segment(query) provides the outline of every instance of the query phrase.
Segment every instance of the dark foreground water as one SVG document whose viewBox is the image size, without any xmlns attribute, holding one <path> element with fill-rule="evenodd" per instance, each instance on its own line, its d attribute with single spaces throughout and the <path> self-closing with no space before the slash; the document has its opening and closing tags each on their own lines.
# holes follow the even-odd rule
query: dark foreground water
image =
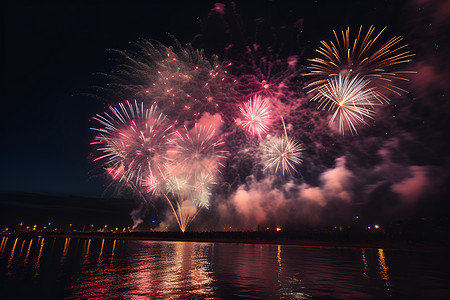
<svg viewBox="0 0 450 300">
<path fill-rule="evenodd" d="M 167 242 L 97 239 L 51 238 L 28 239 L 0 237 L 0 299 L 59 299 L 63 298 L 88 299 L 156 299 L 178 298 L 201 299 L 206 298 L 217 299 L 255 298 L 274 299 L 450 299 L 450 277 L 448 253 L 415 252 L 378 249 L 354 249 L 222 243 Z"/>
</svg>

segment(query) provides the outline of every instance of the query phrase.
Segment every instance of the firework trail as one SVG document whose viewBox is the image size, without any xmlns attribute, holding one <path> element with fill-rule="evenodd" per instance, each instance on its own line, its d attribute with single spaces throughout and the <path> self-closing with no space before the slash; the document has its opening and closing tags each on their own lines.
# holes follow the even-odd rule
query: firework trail
<svg viewBox="0 0 450 300">
<path fill-rule="evenodd" d="M 167 170 L 168 158 L 167 154 L 172 127 L 168 121 L 165 115 L 159 112 L 156 106 L 152 106 L 148 109 L 144 108 L 144 104 L 135 101 L 134 105 L 127 101 L 125 104 L 121 103 L 116 107 L 109 106 L 110 111 L 103 114 L 97 114 L 93 119 L 101 124 L 104 127 L 96 128 L 91 128 L 99 133 L 91 144 L 95 146 L 98 155 L 93 161 L 101 161 L 104 167 L 114 180 L 128 183 L 139 189 L 150 177 L 157 181 L 166 176 Z"/>
<path fill-rule="evenodd" d="M 190 189 L 188 185 L 187 178 L 182 177 L 178 176 L 170 176 L 165 184 L 166 192 L 162 193 L 170 205 L 178 224 L 181 231 L 185 232 L 190 223 L 195 216 L 196 212 L 193 217 L 186 208 L 187 199 L 185 198 L 186 194 Z"/>
<path fill-rule="evenodd" d="M 313 75 L 316 79 L 307 86 L 309 92 L 318 91 L 322 86 L 327 84 L 329 76 L 345 75 L 349 73 L 358 75 L 371 80 L 371 86 L 375 88 L 373 92 L 381 99 L 387 103 L 389 100 L 382 90 L 386 90 L 394 93 L 398 95 L 402 92 L 407 92 L 395 84 L 397 80 L 409 80 L 403 76 L 409 73 L 415 73 L 410 71 L 400 71 L 395 69 L 401 64 L 410 62 L 413 55 L 405 49 L 407 45 L 401 45 L 402 37 L 393 37 L 383 44 L 380 40 L 380 36 L 386 28 L 382 29 L 378 34 L 374 34 L 375 28 L 371 26 L 365 36 L 362 32 L 362 26 L 361 26 L 356 37 L 352 43 L 350 40 L 350 29 L 341 32 L 341 37 L 333 30 L 335 41 L 327 42 L 321 41 L 322 46 L 316 51 L 323 57 L 319 58 L 310 59 L 309 73 L 305 75 Z"/>
<path fill-rule="evenodd" d="M 208 208 L 211 194 L 211 189 L 214 184 L 213 178 L 210 174 L 202 173 L 198 177 L 192 178 L 184 176 L 171 176 L 166 183 L 166 188 L 167 192 L 163 194 L 166 199 L 169 203 L 171 207 L 178 224 L 181 231 L 185 232 L 189 226 L 201 210 L 203 208 Z"/>
<path fill-rule="evenodd" d="M 181 230 L 184 232 L 202 208 L 208 208 L 211 194 L 211 188 L 215 183 L 214 179 L 217 173 L 224 167 L 223 163 L 227 153 L 224 149 L 224 141 L 218 137 L 215 130 L 212 126 L 206 127 L 197 124 L 190 130 L 185 126 L 182 130 L 176 131 L 170 143 L 174 146 L 173 153 L 173 162 L 171 166 L 171 176 L 167 183 L 166 188 L 172 199 L 175 214 Z M 192 209 L 185 203 L 193 203 L 196 209 Z"/>
<path fill-rule="evenodd" d="M 270 129 L 271 118 L 270 109 L 265 99 L 260 96 L 255 96 L 243 104 L 239 108 L 243 118 L 242 127 L 252 134 L 260 137 L 264 134 L 268 133 Z"/>
<path fill-rule="evenodd" d="M 161 193 L 168 202 L 176 219 L 179 227 L 182 232 L 185 232 L 202 208 L 208 208 L 209 204 L 209 198 L 211 194 L 210 187 L 214 183 L 211 176 L 208 173 L 206 178 L 190 178 L 180 175 L 178 176 L 174 175 L 170 176 L 164 184 L 164 190 L 161 189 Z"/>
<path fill-rule="evenodd" d="M 374 105 L 380 105 L 381 103 L 374 92 L 373 88 L 369 88 L 370 80 L 362 78 L 357 75 L 353 76 L 349 74 L 345 75 L 339 74 L 328 79 L 327 84 L 322 85 L 315 96 L 310 100 L 314 101 L 316 100 L 320 103 L 318 109 L 326 110 L 334 112 L 329 122 L 330 128 L 334 122 L 337 121 L 339 130 L 343 135 L 347 128 L 353 134 L 357 134 L 356 123 L 361 123 L 367 125 L 366 119 L 374 119 L 375 114 Z"/>
<path fill-rule="evenodd" d="M 238 91 L 242 94 L 248 96 L 260 95 L 265 98 L 282 99 L 287 101 L 292 100 L 290 96 L 296 97 L 291 93 L 296 91 L 294 81 L 299 74 L 296 66 L 298 57 L 292 56 L 287 59 L 280 59 L 277 54 L 269 53 L 264 53 L 261 46 L 256 45 L 246 47 L 246 55 L 247 65 L 239 65 L 238 61 L 234 65 L 233 72 L 240 74 L 236 81 Z"/>
</svg>

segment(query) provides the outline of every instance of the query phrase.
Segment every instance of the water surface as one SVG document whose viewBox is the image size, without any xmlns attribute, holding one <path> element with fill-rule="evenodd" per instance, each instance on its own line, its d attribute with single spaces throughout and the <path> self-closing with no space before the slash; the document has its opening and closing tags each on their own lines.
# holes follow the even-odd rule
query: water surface
<svg viewBox="0 0 450 300">
<path fill-rule="evenodd" d="M 2 299 L 25 299 L 34 298 L 59 299 L 63 298 L 130 299 L 158 299 L 177 298 L 204 299 L 349 299 L 450 299 L 450 267 L 447 253 L 403 251 L 395 250 L 311 247 L 249 244 L 147 241 L 127 240 L 59 238 L 41 238 L 27 239 L 11 237 L 0 237 L 0 293 Z"/>
</svg>

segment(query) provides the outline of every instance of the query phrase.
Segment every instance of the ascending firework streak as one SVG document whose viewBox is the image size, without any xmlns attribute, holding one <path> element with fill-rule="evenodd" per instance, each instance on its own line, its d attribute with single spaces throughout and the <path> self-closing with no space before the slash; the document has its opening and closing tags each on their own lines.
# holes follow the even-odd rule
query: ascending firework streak
<svg viewBox="0 0 450 300">
<path fill-rule="evenodd" d="M 328 79 L 327 84 L 322 85 L 315 96 L 311 100 L 317 100 L 320 104 L 318 109 L 326 110 L 334 112 L 329 122 L 330 128 L 335 120 L 337 120 L 340 133 L 344 134 L 346 127 L 350 130 L 352 134 L 357 134 L 357 130 L 355 124 L 357 122 L 367 125 L 366 119 L 373 119 L 375 115 L 373 106 L 381 104 L 374 93 L 373 88 L 369 88 L 370 80 L 362 78 L 358 76 L 344 75 L 339 74 Z"/>
<path fill-rule="evenodd" d="M 166 192 L 162 194 L 169 203 L 179 226 L 181 231 L 185 232 L 191 223 L 202 209 L 203 207 L 208 208 L 211 194 L 210 190 L 212 185 L 215 184 L 211 175 L 203 173 L 196 179 L 178 176 L 172 176 L 166 181 L 165 186 Z"/>
<path fill-rule="evenodd" d="M 395 69 L 398 65 L 411 61 L 412 54 L 404 48 L 408 45 L 401 45 L 402 37 L 393 37 L 383 44 L 378 43 L 379 39 L 385 28 L 375 35 L 374 32 L 375 28 L 372 25 L 365 36 L 362 35 L 362 25 L 353 43 L 350 42 L 350 29 L 341 32 L 342 41 L 334 30 L 335 42 L 331 41 L 329 44 L 325 41 L 321 41 L 322 46 L 317 51 L 324 58 L 315 58 L 310 60 L 311 63 L 309 67 L 310 73 L 305 75 L 314 75 L 317 79 L 309 84 L 307 87 L 311 92 L 316 91 L 326 84 L 330 76 L 335 76 L 339 74 L 345 75 L 349 73 L 358 75 L 371 80 L 371 86 L 375 87 L 374 94 L 385 102 L 390 100 L 383 94 L 382 90 L 387 90 L 398 95 L 402 92 L 407 92 L 396 85 L 395 80 L 409 80 L 403 77 L 404 74 L 416 73 L 411 71 L 400 71 Z M 376 48 L 377 44 L 381 45 Z"/>
<path fill-rule="evenodd" d="M 258 135 L 261 139 L 261 135 L 265 134 L 269 131 L 270 127 L 271 119 L 270 111 L 267 102 L 261 96 L 257 95 L 252 98 L 240 106 L 240 111 L 243 117 L 242 127 L 248 131 L 253 135 Z"/>
<path fill-rule="evenodd" d="M 215 134 L 215 130 L 211 127 L 208 128 L 195 124 L 194 129 L 188 130 L 185 126 L 183 131 L 177 131 L 171 141 L 175 147 L 173 151 L 174 155 L 173 164 L 171 173 L 174 174 L 167 183 L 167 189 L 173 197 L 176 208 L 174 212 L 181 230 L 184 232 L 199 212 L 203 207 L 208 208 L 211 188 L 214 183 L 214 177 L 218 171 L 220 173 L 219 167 L 223 167 L 223 162 L 226 153 L 223 149 L 224 142 Z M 192 201 L 198 208 L 194 214 L 189 213 L 189 208 L 186 204 Z"/>
<path fill-rule="evenodd" d="M 267 140 L 263 142 L 261 146 L 263 154 L 263 161 L 265 165 L 265 169 L 272 169 L 277 174 L 280 170 L 283 176 L 287 173 L 292 174 L 295 170 L 295 165 L 300 165 L 302 162 L 302 154 L 303 148 L 302 144 L 298 142 L 294 139 L 287 136 L 287 132 L 283 117 L 281 116 L 282 124 L 283 122 L 284 134 L 280 137 L 272 137 Z"/>
</svg>

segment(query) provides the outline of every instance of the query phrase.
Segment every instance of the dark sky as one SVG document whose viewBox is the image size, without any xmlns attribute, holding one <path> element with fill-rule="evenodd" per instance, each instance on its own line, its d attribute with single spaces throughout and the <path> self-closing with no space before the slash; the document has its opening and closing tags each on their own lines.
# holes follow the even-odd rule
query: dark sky
<svg viewBox="0 0 450 300">
<path fill-rule="evenodd" d="M 94 73 L 108 70 L 114 65 L 109 49 L 127 49 L 131 43 L 143 38 L 167 42 L 169 32 L 182 42 L 201 41 L 193 38 L 208 31 L 209 41 L 201 45 L 220 54 L 221 40 L 214 41 L 205 25 L 216 1 L 170 1 L 69 1 L 62 3 L 55 1 L 6 1 L 1 8 L 1 105 L 0 131 L 2 143 L 0 157 L 1 174 L 0 192 L 29 192 L 43 194 L 88 196 L 97 197 L 101 196 L 108 182 L 92 175 L 94 166 L 88 158 L 91 151 L 89 144 L 93 137 L 91 117 L 105 109 L 106 104 L 84 94 L 94 82 Z M 388 35 L 402 35 L 412 51 L 416 53 L 417 66 L 425 75 L 423 86 L 417 86 L 415 95 L 424 101 L 431 95 L 436 98 L 432 105 L 443 104 L 439 115 L 432 110 L 421 115 L 429 125 L 419 126 L 415 123 L 403 125 L 409 128 L 416 126 L 418 131 L 430 131 L 430 143 L 443 146 L 430 145 L 430 150 L 425 156 L 411 151 L 414 160 L 405 165 L 423 165 L 440 167 L 438 173 L 448 179 L 449 155 L 444 153 L 448 148 L 447 122 L 448 112 L 448 74 L 449 59 L 444 55 L 449 49 L 448 37 L 444 34 L 449 27 L 450 7 L 435 0 L 408 1 L 236 1 L 244 27 L 251 28 L 260 16 L 277 27 L 298 20 L 302 21 L 304 56 L 300 59 L 304 61 L 312 56 L 321 39 L 330 40 L 332 29 L 340 30 L 348 27 L 376 25 L 378 29 L 388 25 Z M 448 192 L 440 191 L 440 197 Z M 442 121 L 430 120 L 437 117 Z"/>
</svg>

